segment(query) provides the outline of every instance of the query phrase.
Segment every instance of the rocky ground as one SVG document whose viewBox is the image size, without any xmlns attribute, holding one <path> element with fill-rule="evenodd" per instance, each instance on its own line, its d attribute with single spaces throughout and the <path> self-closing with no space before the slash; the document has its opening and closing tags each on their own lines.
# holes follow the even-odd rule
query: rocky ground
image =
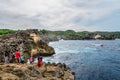
<svg viewBox="0 0 120 80">
<path fill-rule="evenodd" d="M 4 64 L 6 65 L 0 64 L 0 80 L 74 80 L 75 76 L 75 73 L 71 72 L 71 71 L 68 67 L 67 68 L 65 64 L 57 63 L 59 64 L 51 63 L 53 64 L 49 63 L 45 64 L 45 63 L 39 68 L 35 65 L 37 64 Z"/>
</svg>

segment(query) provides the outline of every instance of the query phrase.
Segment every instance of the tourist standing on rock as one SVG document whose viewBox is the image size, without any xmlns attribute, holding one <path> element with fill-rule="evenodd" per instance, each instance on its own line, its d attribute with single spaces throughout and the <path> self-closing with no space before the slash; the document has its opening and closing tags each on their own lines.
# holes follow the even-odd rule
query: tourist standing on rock
<svg viewBox="0 0 120 80">
<path fill-rule="evenodd" d="M 38 67 L 41 67 L 42 65 L 42 58 L 41 54 L 39 54 L 38 59 Z"/>
<path fill-rule="evenodd" d="M 30 64 L 32 64 L 33 60 L 32 55 L 29 59 Z"/>
<path fill-rule="evenodd" d="M 12 62 L 15 62 L 16 58 L 15 60 L 15 53 L 13 53 L 12 56 Z"/>
<path fill-rule="evenodd" d="M 21 55 L 20 51 L 17 50 L 14 54 L 16 59 L 16 62 L 19 63 L 20 63 L 20 53 Z"/>
<path fill-rule="evenodd" d="M 10 52 L 6 51 L 4 56 L 5 64 L 8 64 L 9 62 L 9 53 Z"/>
<path fill-rule="evenodd" d="M 25 62 L 25 58 L 23 54 L 20 56 L 20 61 L 23 65 Z"/>
</svg>

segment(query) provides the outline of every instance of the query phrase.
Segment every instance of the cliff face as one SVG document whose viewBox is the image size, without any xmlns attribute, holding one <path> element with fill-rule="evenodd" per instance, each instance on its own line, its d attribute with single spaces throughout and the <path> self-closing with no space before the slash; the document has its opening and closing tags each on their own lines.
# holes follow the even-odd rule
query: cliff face
<svg viewBox="0 0 120 80">
<path fill-rule="evenodd" d="M 4 65 L 0 65 L 0 80 L 74 80 L 75 76 L 75 74 L 71 72 L 69 68 L 65 66 L 67 65 L 63 64 L 59 64 L 61 63 L 57 64 L 53 63 L 54 64 L 46 64 L 44 63 L 39 69 L 36 65 L 36 64 L 31 65 L 23 64 L 25 65 L 10 64 Z"/>
<path fill-rule="evenodd" d="M 1 36 L 0 37 L 0 62 L 3 62 L 4 60 L 4 54 L 7 53 L 9 54 L 10 58 L 12 57 L 11 53 L 15 52 L 17 50 L 21 51 L 22 54 L 25 55 L 26 59 L 28 59 L 32 54 L 32 56 L 36 56 L 40 53 L 42 53 L 43 56 L 49 56 L 54 54 L 55 53 L 53 48 L 51 47 L 39 37 L 40 33 L 39 34 L 38 30 L 24 30 L 26 31 L 21 31 L 14 33 L 9 34 Z"/>
<path fill-rule="evenodd" d="M 48 43 L 54 41 L 58 41 L 62 39 L 66 40 L 70 40 L 70 39 L 63 35 L 58 35 L 50 36 L 47 34 L 43 34 L 39 36 L 44 40 L 44 41 Z"/>
</svg>

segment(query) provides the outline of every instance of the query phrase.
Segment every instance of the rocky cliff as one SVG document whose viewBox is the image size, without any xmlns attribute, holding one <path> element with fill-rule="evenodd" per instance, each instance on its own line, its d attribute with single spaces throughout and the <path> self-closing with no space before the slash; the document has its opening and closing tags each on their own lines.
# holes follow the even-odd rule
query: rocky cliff
<svg viewBox="0 0 120 80">
<path fill-rule="evenodd" d="M 29 65 L 27 64 L 22 65 L 12 64 L 0 65 L 0 80 L 73 80 L 75 79 L 75 75 L 68 67 L 67 68 L 65 64 L 60 64 L 62 63 L 57 64 L 53 63 L 53 64 L 50 63 L 46 64 L 44 63 L 39 69 L 36 65 L 36 64 Z"/>
<path fill-rule="evenodd" d="M 42 53 L 42 56 L 49 56 L 55 54 L 54 49 L 51 47 L 39 37 L 40 33 L 39 34 L 38 30 L 22 30 L 24 31 L 20 31 L 13 33 L 9 34 L 0 36 L 0 62 L 3 62 L 4 60 L 4 54 L 7 53 L 9 54 L 11 60 L 12 55 L 11 54 L 17 50 L 21 51 L 22 54 L 25 55 L 26 59 L 27 60 L 31 55 L 35 57 L 36 56 L 40 53 Z"/>
<path fill-rule="evenodd" d="M 48 43 L 54 41 L 58 41 L 62 39 L 67 40 L 71 40 L 63 35 L 60 35 L 50 36 L 47 34 L 43 34 L 39 36 L 44 40 L 44 41 Z"/>
</svg>

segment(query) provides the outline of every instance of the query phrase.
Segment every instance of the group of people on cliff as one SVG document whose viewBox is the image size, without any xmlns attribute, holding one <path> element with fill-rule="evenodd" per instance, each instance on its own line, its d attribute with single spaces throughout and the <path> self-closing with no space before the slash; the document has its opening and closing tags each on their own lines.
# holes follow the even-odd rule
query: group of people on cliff
<svg viewBox="0 0 120 80">
<path fill-rule="evenodd" d="M 25 59 L 24 55 L 22 55 L 20 51 L 16 50 L 12 55 L 10 58 L 10 54 L 11 56 L 10 52 L 5 52 L 4 58 L 5 64 L 8 64 L 10 59 L 11 57 L 12 59 L 12 61 L 18 63 L 23 63 L 24 65 Z"/>
<path fill-rule="evenodd" d="M 22 63 L 23 65 L 25 62 L 25 57 L 19 50 L 15 50 L 17 51 L 13 52 L 12 57 L 11 57 L 13 62 L 16 62 L 18 64 Z M 4 56 L 4 60 L 5 64 L 8 64 L 10 59 L 10 53 L 9 52 L 5 52 Z M 38 67 L 41 67 L 42 63 L 42 57 L 40 53 L 37 58 L 37 63 Z M 34 60 L 32 56 L 28 59 L 27 63 L 32 64 L 33 61 L 34 63 Z"/>
</svg>

